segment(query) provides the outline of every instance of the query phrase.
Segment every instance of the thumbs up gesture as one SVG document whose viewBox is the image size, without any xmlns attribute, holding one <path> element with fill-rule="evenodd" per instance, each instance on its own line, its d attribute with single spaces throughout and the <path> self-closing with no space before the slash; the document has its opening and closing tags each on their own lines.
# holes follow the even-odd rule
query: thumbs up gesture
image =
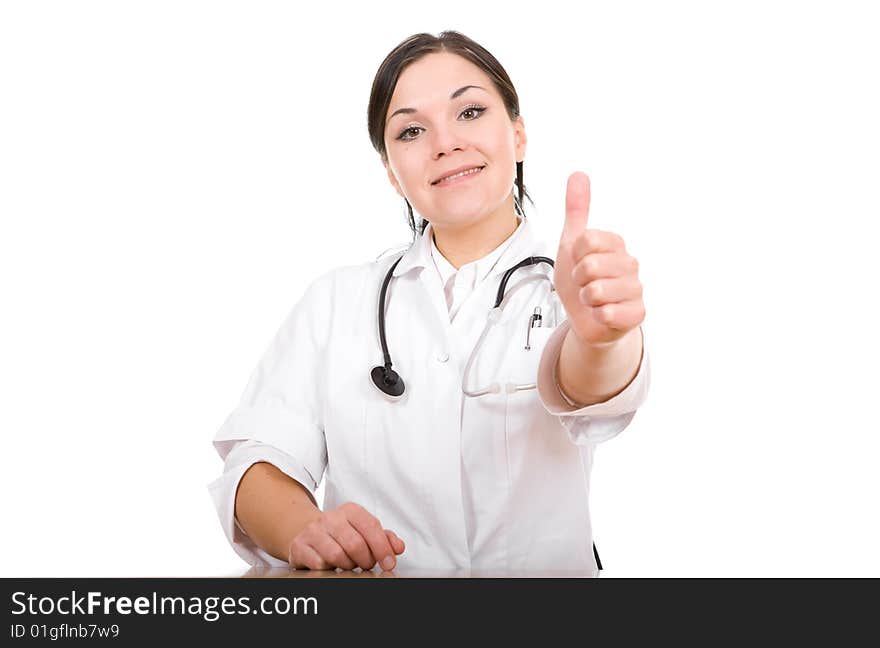
<svg viewBox="0 0 880 648">
<path fill-rule="evenodd" d="M 577 171 L 568 178 L 566 194 L 566 217 L 557 255 L 554 276 L 555 288 L 567 313 L 572 330 L 583 344 L 594 346 L 603 346 L 613 343 L 641 324 L 645 316 L 645 309 L 642 297 L 642 285 L 638 277 L 638 261 L 627 253 L 623 239 L 615 233 L 588 228 L 590 200 L 590 181 L 586 174 Z"/>
</svg>

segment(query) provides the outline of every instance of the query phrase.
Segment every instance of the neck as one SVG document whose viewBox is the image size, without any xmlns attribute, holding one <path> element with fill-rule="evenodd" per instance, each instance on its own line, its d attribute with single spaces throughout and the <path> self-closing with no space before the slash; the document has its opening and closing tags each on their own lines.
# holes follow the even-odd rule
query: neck
<svg viewBox="0 0 880 648">
<path fill-rule="evenodd" d="M 512 194 L 510 199 L 493 215 L 475 223 L 458 227 L 432 227 L 435 245 L 444 257 L 457 269 L 466 264 L 482 258 L 498 247 L 514 233 L 518 225 L 519 219 L 513 208 Z"/>
</svg>

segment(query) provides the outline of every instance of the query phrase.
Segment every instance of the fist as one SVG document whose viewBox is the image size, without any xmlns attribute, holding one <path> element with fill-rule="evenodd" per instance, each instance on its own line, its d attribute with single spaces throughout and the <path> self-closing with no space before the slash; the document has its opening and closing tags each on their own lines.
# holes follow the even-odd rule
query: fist
<svg viewBox="0 0 880 648">
<path fill-rule="evenodd" d="M 602 346 L 614 343 L 643 322 L 645 315 L 641 283 L 638 277 L 639 262 L 627 253 L 623 239 L 615 233 L 588 228 L 590 201 L 590 181 L 586 174 L 577 171 L 568 178 L 566 194 L 566 215 L 558 250 L 554 272 L 555 288 L 566 311 L 573 331 L 585 345 Z"/>
</svg>

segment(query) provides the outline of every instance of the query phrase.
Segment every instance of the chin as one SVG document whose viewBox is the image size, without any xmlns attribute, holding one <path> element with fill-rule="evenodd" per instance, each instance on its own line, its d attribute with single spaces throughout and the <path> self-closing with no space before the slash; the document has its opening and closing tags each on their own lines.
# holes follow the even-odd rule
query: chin
<svg viewBox="0 0 880 648">
<path fill-rule="evenodd" d="M 436 207 L 433 211 L 438 216 L 427 219 L 438 226 L 460 226 L 473 224 L 488 218 L 503 204 L 503 200 L 496 204 L 491 201 L 475 201 L 472 197 L 468 199 L 462 195 L 461 205 L 456 203 L 459 201 L 448 201 L 446 205 Z"/>
<path fill-rule="evenodd" d="M 473 212 L 453 213 L 445 212 L 443 216 L 433 219 L 429 219 L 434 227 L 457 227 L 473 225 L 488 217 L 488 213 L 484 212 Z"/>
</svg>

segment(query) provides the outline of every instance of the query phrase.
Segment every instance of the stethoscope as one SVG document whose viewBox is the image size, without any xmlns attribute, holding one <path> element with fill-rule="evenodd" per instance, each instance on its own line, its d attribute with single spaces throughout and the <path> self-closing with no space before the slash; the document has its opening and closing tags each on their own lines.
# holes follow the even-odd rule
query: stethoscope
<svg viewBox="0 0 880 648">
<path fill-rule="evenodd" d="M 398 373 L 393 370 L 391 358 L 387 345 L 384 319 L 387 289 L 394 270 L 404 256 L 400 256 L 389 269 L 383 281 L 379 295 L 378 312 L 378 322 L 379 336 L 384 358 L 384 366 L 377 366 L 372 369 L 370 375 L 372 384 L 391 400 L 396 401 L 403 397 L 405 390 L 405 383 Z M 481 346 L 492 326 L 500 320 L 507 282 L 517 269 L 545 262 L 554 268 L 554 260 L 543 256 L 532 256 L 524 259 L 504 272 L 500 283 L 495 302 L 488 315 L 486 325 L 467 362 L 462 381 L 462 391 L 466 396 L 477 397 L 489 394 L 496 394 L 502 392 L 502 386 L 498 383 L 493 383 L 486 388 L 473 390 L 468 388 L 468 380 L 471 368 Z M 530 332 L 533 327 L 541 326 L 542 316 L 538 306 L 528 320 L 525 349 L 530 350 Z M 522 385 L 507 383 L 503 389 L 507 394 L 537 388 L 534 383 Z M 545 275 L 546 280 L 550 281 L 552 292 L 553 286 L 549 275 Z"/>
</svg>

